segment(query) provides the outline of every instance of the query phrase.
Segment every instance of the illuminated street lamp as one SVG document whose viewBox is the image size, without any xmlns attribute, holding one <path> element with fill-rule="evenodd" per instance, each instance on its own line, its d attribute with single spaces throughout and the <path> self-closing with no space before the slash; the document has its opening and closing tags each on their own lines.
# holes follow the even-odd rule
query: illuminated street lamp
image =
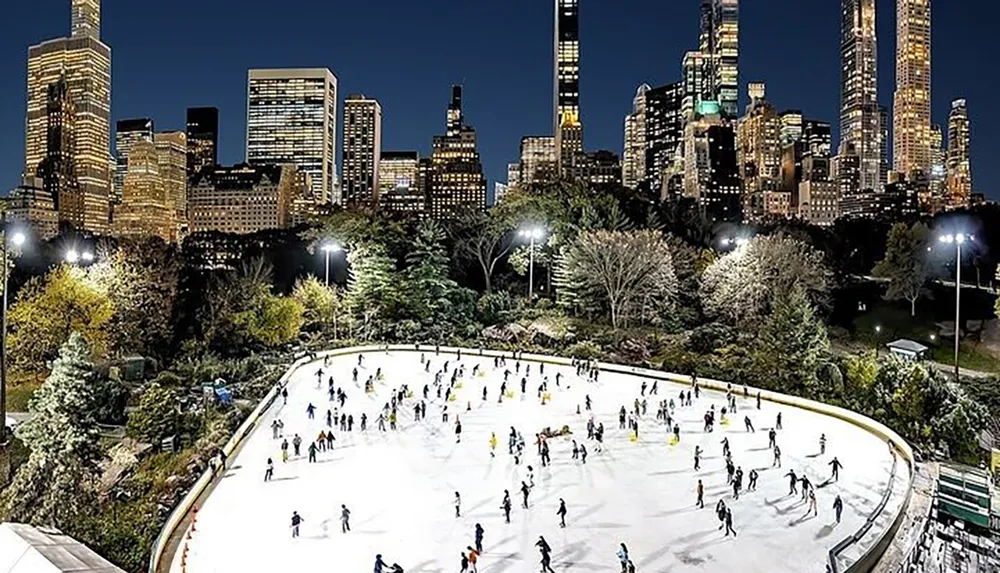
<svg viewBox="0 0 1000 573">
<path fill-rule="evenodd" d="M 749 241 L 746 237 L 725 237 L 720 241 L 722 246 L 726 248 L 733 246 L 738 247 L 742 247 L 746 245 Z"/>
<path fill-rule="evenodd" d="M 338 244 L 333 242 L 329 242 L 322 245 L 321 249 L 324 253 L 325 259 L 325 283 L 328 287 L 330 283 L 329 275 L 330 265 L 330 257 L 332 253 L 342 252 L 343 248 Z"/>
<path fill-rule="evenodd" d="M 72 265 L 78 264 L 82 265 L 91 263 L 95 260 L 95 256 L 93 252 L 88 250 L 83 251 L 79 251 L 74 248 L 71 248 L 65 252 L 64 257 L 65 262 Z"/>
<path fill-rule="evenodd" d="M 962 245 L 967 241 L 974 241 L 974 236 L 959 233 L 939 235 L 939 242 L 949 245 L 954 244 L 956 248 L 956 270 L 955 323 L 954 346 L 954 362 L 955 378 L 958 382 L 960 373 L 959 360 L 960 326 L 961 261 L 961 257 Z"/>
<path fill-rule="evenodd" d="M 533 277 L 534 257 L 535 241 L 544 238 L 545 234 L 545 230 L 540 227 L 528 227 L 518 231 L 518 235 L 523 238 L 527 238 L 529 242 L 529 285 L 528 294 L 529 302 L 533 297 Z"/>
</svg>

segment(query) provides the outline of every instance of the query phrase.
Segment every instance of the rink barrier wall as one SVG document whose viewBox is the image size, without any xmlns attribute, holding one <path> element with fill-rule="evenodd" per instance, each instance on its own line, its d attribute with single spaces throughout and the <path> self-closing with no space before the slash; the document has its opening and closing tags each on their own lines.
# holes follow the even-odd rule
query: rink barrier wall
<svg viewBox="0 0 1000 573">
<path fill-rule="evenodd" d="M 747 386 L 747 391 L 753 399 L 759 394 L 762 400 L 794 407 L 837 418 L 857 426 L 887 441 L 897 454 L 883 498 L 860 529 L 834 546 L 829 552 L 830 564 L 833 573 L 867 573 L 876 565 L 902 522 L 912 491 L 914 471 L 913 451 L 903 438 L 885 425 L 849 410 L 815 401 Z M 232 436 L 223 449 L 228 458 L 235 452 L 274 403 L 293 375 L 302 367 L 330 357 L 382 352 L 415 352 L 455 354 L 460 350 L 464 356 L 476 356 L 513 358 L 513 352 L 420 344 L 398 345 L 383 344 L 336 349 L 307 354 L 296 360 Z M 909 465 L 909 477 L 905 498 L 891 524 L 877 542 L 845 569 L 841 569 L 836 558 L 842 551 L 864 537 L 884 509 L 892 491 L 899 455 Z M 158 573 L 171 540 L 198 500 L 214 480 L 215 473 L 208 468 L 173 510 L 156 540 L 151 554 L 149 572 Z M 597 362 L 599 370 L 690 385 L 696 380 L 701 388 L 724 392 L 731 388 L 735 395 L 741 395 L 744 386 L 717 380 L 604 362 Z M 563 366 L 572 366 L 573 359 L 546 355 L 519 353 L 519 360 Z"/>
</svg>

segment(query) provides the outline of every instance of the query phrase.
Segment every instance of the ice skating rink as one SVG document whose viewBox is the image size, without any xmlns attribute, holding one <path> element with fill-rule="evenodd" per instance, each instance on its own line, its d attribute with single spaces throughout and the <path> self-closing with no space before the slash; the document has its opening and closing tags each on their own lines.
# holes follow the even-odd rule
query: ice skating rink
<svg viewBox="0 0 1000 573">
<path fill-rule="evenodd" d="M 189 544 L 186 571 L 193 573 L 366 573 L 372 571 L 376 553 L 410 573 L 459 572 L 461 554 L 472 542 L 476 522 L 486 529 L 479 573 L 539 571 L 539 554 L 534 544 L 542 534 L 551 546 L 555 571 L 619 571 L 616 550 L 625 542 L 638 572 L 824 572 L 828 549 L 861 527 L 884 493 L 893 462 L 882 439 L 839 419 L 764 401 L 760 410 L 739 392 L 738 411 L 728 425 L 703 434 L 702 417 L 713 403 L 717 412 L 725 403 L 724 393 L 705 392 L 689 407 L 677 407 L 674 416 L 681 423 L 681 443 L 671 447 L 665 427 L 655 419 L 657 399 L 675 399 L 691 386 L 659 382 L 659 396 L 651 396 L 636 443 L 618 425 L 618 408 L 630 409 L 640 393 L 641 377 L 603 372 L 595 385 L 582 380 L 571 367 L 545 366 L 553 399 L 543 407 L 535 396 L 541 377 L 533 362 L 526 395 L 521 395 L 514 359 L 506 358 L 515 397 L 496 403 L 504 369 L 494 370 L 492 358 L 462 355 L 467 374 L 454 402 L 449 402 L 449 423 L 441 423 L 443 400 L 437 399 L 432 380 L 447 359 L 454 369 L 456 356 L 427 352 L 431 371 L 425 374 L 419 352 L 367 353 L 355 385 L 350 374 L 358 357 L 332 358 L 319 388 L 315 373 L 323 361 L 301 368 L 290 380 L 287 406 L 279 399 L 264 416 L 198 514 L 197 529 Z M 355 416 L 354 432 L 336 431 L 335 450 L 318 453 L 318 463 L 307 463 L 306 449 L 325 426 L 328 374 L 348 393 L 344 412 Z M 542 468 L 533 437 L 544 427 L 565 425 L 588 447 L 587 464 L 571 459 L 571 438 L 550 438 L 552 466 Z M 726 475 L 720 440 L 728 436 L 735 464 L 747 474 L 755 467 L 760 473 L 758 488 L 734 500 Z M 394 388 L 406 383 L 415 395 L 401 406 L 399 431 L 379 432 L 375 421 Z M 899 463 L 890 502 L 865 543 L 875 542 L 902 504 L 908 480 L 906 463 Z M 817 488 L 819 516 L 807 515 L 808 504 L 789 492 L 785 471 L 805 472 Z M 286 437 L 302 436 L 302 454 L 282 464 L 278 440 L 272 439 L 271 422 L 279 417 Z M 603 454 L 586 437 L 585 394 L 592 398 L 595 419 L 606 427 Z M 713 510 L 720 497 L 731 507 L 738 537 L 725 537 Z M 782 451 L 783 468 L 773 468 L 767 434 L 780 410 L 784 420 L 776 440 Z M 516 467 L 506 445 L 511 426 L 524 433 L 525 459 Z M 414 421 L 413 409 L 427 383 L 431 388 L 426 420 Z M 535 469 L 529 509 L 521 509 L 520 483 L 527 480 L 528 464 Z M 342 534 L 339 520 L 341 503 L 351 509 L 351 533 Z M 504 489 L 511 490 L 512 523 L 505 524 L 501 505 Z M 371 395 L 364 392 L 364 382 L 380 366 L 384 376 Z M 304 518 L 300 537 L 293 540 L 289 523 L 294 510 Z M 839 482 L 828 482 L 833 455 L 843 463 Z M 836 524 L 832 504 L 838 493 L 844 500 L 843 522 Z M 561 530 L 556 512 L 561 497 L 568 508 L 567 527 Z M 705 484 L 705 509 L 695 508 L 697 479 Z M 274 481 L 263 482 L 267 457 L 275 461 Z M 695 445 L 704 449 L 700 472 L 692 470 Z M 454 517 L 454 492 L 462 494 L 462 517 Z M 463 427 L 460 444 L 455 441 L 454 420 L 457 412 Z M 743 417 L 749 413 L 757 433 L 745 432 Z M 495 459 L 490 457 L 490 432 L 499 440 Z M 827 435 L 826 455 L 819 455 L 819 434 Z M 360 414 L 368 414 L 368 432 L 359 432 Z M 317 407 L 315 420 L 306 418 L 309 403 Z M 474 364 L 479 364 L 485 376 L 471 377 Z M 555 372 L 563 372 L 561 388 L 555 388 Z M 172 565 L 172 572 L 181 573 L 179 557 Z M 861 555 L 863 545 L 847 552 Z M 451 374 L 442 376 L 445 389 Z"/>
</svg>

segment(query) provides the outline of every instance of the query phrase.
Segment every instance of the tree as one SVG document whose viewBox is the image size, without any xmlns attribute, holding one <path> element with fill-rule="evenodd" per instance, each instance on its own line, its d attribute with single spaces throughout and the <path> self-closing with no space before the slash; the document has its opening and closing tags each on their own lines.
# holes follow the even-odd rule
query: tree
<svg viewBox="0 0 1000 573">
<path fill-rule="evenodd" d="M 925 255 L 926 253 L 929 230 L 924 223 L 916 223 L 911 226 L 902 223 L 897 223 L 891 229 L 888 236 L 885 257 L 875 265 L 872 274 L 876 277 L 887 281 L 885 297 L 888 300 L 908 300 L 911 305 L 911 316 L 915 316 L 915 305 L 917 300 L 927 292 L 925 286 L 930 273 Z"/>
<path fill-rule="evenodd" d="M 253 301 L 250 307 L 234 316 L 233 324 L 244 329 L 252 341 L 270 347 L 290 342 L 297 337 L 304 322 L 304 307 L 295 298 L 279 296 L 268 293 Z"/>
<path fill-rule="evenodd" d="M 818 316 L 803 289 L 794 287 L 791 292 L 775 300 L 772 313 L 756 333 L 752 364 L 760 383 L 787 392 L 808 396 L 813 394 L 819 368 L 831 352 L 825 326 Z"/>
<path fill-rule="evenodd" d="M 457 283 L 448 277 L 449 261 L 443 242 L 445 237 L 444 232 L 436 222 L 428 220 L 421 223 L 413 240 L 412 250 L 407 254 L 406 260 L 407 266 L 406 273 L 409 308 L 418 320 L 425 322 L 451 317 L 451 296 L 458 287 Z"/>
<path fill-rule="evenodd" d="M 264 298 L 272 296 L 270 292 L 273 278 L 273 269 L 262 257 L 243 262 L 235 273 L 213 276 L 205 292 L 198 318 L 202 339 L 209 348 L 228 353 L 250 342 L 246 328 L 255 313 L 261 311 Z"/>
<path fill-rule="evenodd" d="M 587 310 L 601 310 L 608 313 L 614 328 L 634 317 L 647 323 L 661 318 L 676 300 L 677 280 L 673 268 L 670 248 L 660 234 L 654 231 L 589 231 L 581 233 L 567 249 L 562 261 L 568 279 L 560 290 L 564 306 L 578 304 Z"/>
<path fill-rule="evenodd" d="M 28 461 L 20 467 L 12 483 L 0 498 L 0 507 L 7 519 L 39 525 L 59 526 L 83 511 L 87 511 L 94 491 L 94 481 L 99 473 L 97 462 L 100 457 L 97 426 L 93 414 L 95 407 L 92 386 L 92 365 L 89 361 L 91 351 L 81 334 L 73 332 L 66 343 L 61 347 L 51 373 L 29 404 L 29 409 L 36 415 L 17 428 L 17 436 L 31 449 Z"/>
<path fill-rule="evenodd" d="M 455 242 L 456 254 L 470 259 L 476 262 L 480 268 L 483 276 L 485 294 L 492 294 L 492 279 L 499 261 L 504 258 L 515 244 L 512 224 L 504 211 L 494 209 L 489 211 L 471 210 L 461 215 L 452 231 Z"/>
<path fill-rule="evenodd" d="M 355 318 L 360 318 L 367 329 L 371 326 L 371 320 L 376 319 L 389 320 L 396 317 L 402 304 L 402 294 L 400 290 L 402 282 L 396 270 L 394 261 L 388 256 L 381 245 L 373 244 L 361 244 L 354 247 L 348 254 L 349 269 L 348 290 L 344 302 Z"/>
<path fill-rule="evenodd" d="M 303 307 L 304 329 L 317 332 L 327 332 L 335 330 L 338 315 L 341 311 L 341 303 L 335 287 L 326 285 L 314 276 L 310 275 L 305 278 L 298 280 L 292 293 L 292 297 Z"/>
<path fill-rule="evenodd" d="M 114 313 L 114 307 L 107 292 L 88 278 L 85 271 L 65 265 L 60 265 L 43 277 L 32 279 L 19 292 L 8 319 L 11 330 L 8 341 L 11 363 L 21 370 L 33 372 L 44 371 L 47 361 L 52 360 L 73 332 L 79 332 L 96 358 L 105 356 L 109 345 L 109 326 Z"/>
<path fill-rule="evenodd" d="M 700 295 L 705 312 L 710 316 L 726 319 L 736 323 L 757 322 L 768 315 L 776 300 L 787 298 L 794 289 L 799 288 L 815 307 L 823 306 L 827 301 L 833 276 L 823 261 L 823 255 L 805 243 L 782 235 L 754 237 L 747 243 L 713 262 L 702 275 Z"/>
<path fill-rule="evenodd" d="M 155 445 L 160 443 L 163 439 L 171 436 L 177 432 L 179 414 L 177 408 L 177 392 L 156 383 L 150 383 L 144 390 L 137 406 L 129 415 L 126 430 L 129 435 L 139 440 Z"/>
</svg>

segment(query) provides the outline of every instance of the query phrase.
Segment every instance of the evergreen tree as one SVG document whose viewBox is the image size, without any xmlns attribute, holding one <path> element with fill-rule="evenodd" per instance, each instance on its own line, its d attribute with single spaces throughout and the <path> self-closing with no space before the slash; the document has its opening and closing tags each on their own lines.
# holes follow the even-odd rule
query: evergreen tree
<svg viewBox="0 0 1000 573">
<path fill-rule="evenodd" d="M 753 369 L 761 384 L 801 395 L 810 395 L 816 382 L 818 369 L 829 354 L 829 342 L 825 327 L 817 315 L 805 292 L 799 288 L 793 288 L 788 295 L 775 299 L 773 312 L 758 331 L 753 359 Z"/>
<path fill-rule="evenodd" d="M 348 255 L 350 270 L 348 280 L 348 290 L 345 300 L 347 306 L 356 317 L 360 317 L 366 323 L 375 318 L 386 320 L 395 317 L 400 304 L 399 279 L 393 260 L 388 256 L 382 246 L 375 244 L 362 244 L 353 248 Z"/>
<path fill-rule="evenodd" d="M 425 220 L 417 227 L 411 250 L 407 253 L 406 260 L 407 296 L 409 309 L 420 322 L 426 323 L 436 320 L 451 318 L 451 297 L 459 285 L 448 276 L 449 266 L 449 258 L 443 244 L 446 235 L 435 221 Z"/>
<path fill-rule="evenodd" d="M 155 444 L 177 432 L 178 415 L 177 408 L 177 391 L 167 388 L 153 382 L 144 389 L 137 408 L 129 414 L 127 426 L 127 434 L 148 443 Z"/>
<path fill-rule="evenodd" d="M 89 361 L 90 349 L 80 334 L 74 332 L 60 350 L 50 375 L 28 405 L 34 416 L 18 428 L 17 435 L 30 450 L 29 459 L 19 469 L 12 483 L 0 497 L 0 507 L 7 519 L 38 525 L 60 526 L 89 508 L 92 500 L 100 455 L 98 444 L 98 430 L 93 413 L 95 407 L 92 389 L 92 365 Z"/>
</svg>

